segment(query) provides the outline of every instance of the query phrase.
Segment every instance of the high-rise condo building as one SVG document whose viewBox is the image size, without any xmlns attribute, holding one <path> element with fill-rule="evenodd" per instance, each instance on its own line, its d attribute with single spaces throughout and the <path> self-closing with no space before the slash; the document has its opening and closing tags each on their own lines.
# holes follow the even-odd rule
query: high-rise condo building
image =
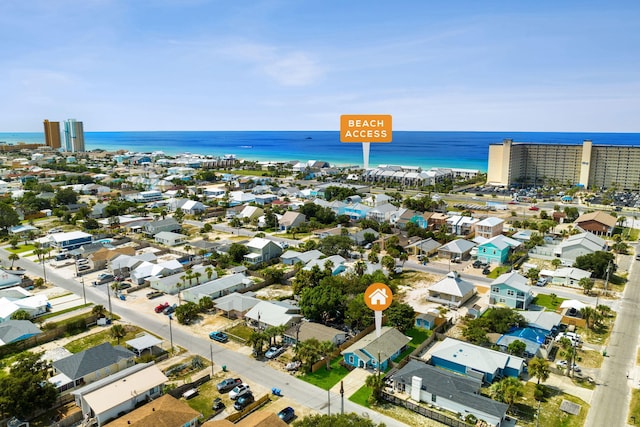
<svg viewBox="0 0 640 427">
<path fill-rule="evenodd" d="M 45 144 L 49 147 L 53 149 L 59 149 L 61 146 L 61 140 L 60 123 L 56 121 L 50 121 L 45 118 L 44 123 Z"/>
<path fill-rule="evenodd" d="M 64 122 L 65 136 L 65 151 L 70 152 L 85 152 L 85 147 L 84 140 L 83 123 L 75 120 L 76 119 L 69 119 Z"/>
<path fill-rule="evenodd" d="M 552 185 L 579 185 L 589 188 L 615 188 L 623 190 L 640 190 L 640 146 L 595 145 L 589 139 L 580 144 L 519 143 L 507 138 L 502 143 L 490 144 L 489 151 L 487 183 L 491 185 L 510 187 Z"/>
</svg>

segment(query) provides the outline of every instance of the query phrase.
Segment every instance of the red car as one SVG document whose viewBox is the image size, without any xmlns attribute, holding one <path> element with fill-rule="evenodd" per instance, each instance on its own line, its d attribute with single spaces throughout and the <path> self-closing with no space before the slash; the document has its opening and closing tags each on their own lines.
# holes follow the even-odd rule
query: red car
<svg viewBox="0 0 640 427">
<path fill-rule="evenodd" d="M 531 206 L 529 209 L 529 210 L 534 211 L 538 211 L 539 209 L 539 207 L 535 206 Z"/>
<path fill-rule="evenodd" d="M 159 313 L 163 312 L 166 308 L 170 306 L 171 305 L 167 302 L 160 304 L 159 305 L 155 307 L 154 311 L 157 313 Z"/>
</svg>

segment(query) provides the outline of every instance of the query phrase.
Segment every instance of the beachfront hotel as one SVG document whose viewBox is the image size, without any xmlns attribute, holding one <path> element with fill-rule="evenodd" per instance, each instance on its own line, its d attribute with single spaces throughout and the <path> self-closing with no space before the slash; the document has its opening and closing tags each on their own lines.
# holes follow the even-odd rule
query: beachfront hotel
<svg viewBox="0 0 640 427">
<path fill-rule="evenodd" d="M 560 144 L 526 143 L 515 142 L 511 139 L 506 139 L 500 143 L 490 144 L 489 151 L 487 185 L 507 187 L 522 187 L 546 185 L 580 185 L 585 187 L 598 189 L 615 187 L 622 190 L 640 190 L 640 147 L 634 146 L 594 145 L 591 140 L 586 140 L 581 144 Z"/>
<path fill-rule="evenodd" d="M 84 152 L 85 150 L 84 136 L 83 127 L 83 123 L 75 120 L 76 119 L 69 119 L 64 122 L 65 140 L 65 151 L 70 152 Z"/>
<path fill-rule="evenodd" d="M 59 149 L 61 146 L 61 140 L 60 123 L 56 121 L 50 121 L 46 119 L 43 121 L 44 126 L 45 144 L 49 147 L 53 149 Z"/>
</svg>

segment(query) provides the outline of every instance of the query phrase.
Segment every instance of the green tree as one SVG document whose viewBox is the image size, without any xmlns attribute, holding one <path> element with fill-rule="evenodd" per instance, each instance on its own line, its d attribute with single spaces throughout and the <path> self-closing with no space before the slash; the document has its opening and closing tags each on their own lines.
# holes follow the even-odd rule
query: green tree
<svg viewBox="0 0 640 427">
<path fill-rule="evenodd" d="M 20 224 L 20 219 L 17 213 L 13 207 L 9 204 L 4 202 L 0 202 L 0 230 L 6 234 L 8 228 Z"/>
<path fill-rule="evenodd" d="M 70 188 L 59 188 L 56 193 L 53 200 L 56 205 L 63 205 L 76 204 L 78 199 L 78 194 Z"/>
<path fill-rule="evenodd" d="M 594 283 L 590 278 L 584 277 L 579 280 L 578 285 L 583 288 L 585 294 L 589 294 L 591 290 L 594 286 Z"/>
<path fill-rule="evenodd" d="M 615 257 L 613 253 L 601 251 L 596 251 L 596 252 L 579 256 L 576 259 L 574 267 L 593 272 L 593 277 L 604 279 L 607 274 L 608 269 L 610 274 L 616 272 Z"/>
<path fill-rule="evenodd" d="M 102 305 L 95 305 L 92 309 L 92 314 L 98 317 L 103 317 L 103 316 L 106 311 L 105 307 Z"/>
<path fill-rule="evenodd" d="M 234 262 L 239 263 L 243 261 L 245 255 L 249 254 L 249 249 L 244 245 L 237 243 L 232 243 L 228 251 L 229 255 Z"/>
<path fill-rule="evenodd" d="M 353 241 L 347 236 L 337 235 L 333 236 L 334 235 L 323 238 L 319 243 L 318 249 L 326 255 L 329 256 L 336 255 L 340 255 L 346 258 L 349 254 L 352 248 Z"/>
<path fill-rule="evenodd" d="M 384 427 L 384 423 L 377 424 L 368 418 L 365 418 L 355 413 L 348 413 L 344 414 L 323 415 L 317 414 L 307 416 L 293 422 L 293 427 Z"/>
<path fill-rule="evenodd" d="M 387 310 L 384 311 L 388 324 L 396 328 L 402 332 L 405 332 L 414 326 L 415 316 L 415 311 L 410 305 L 394 300 Z"/>
<path fill-rule="evenodd" d="M 549 378 L 550 372 L 549 366 L 547 362 L 544 358 L 539 357 L 535 357 L 528 362 L 528 368 L 529 374 L 537 379 L 537 384 L 544 382 Z"/>
<path fill-rule="evenodd" d="M 47 381 L 50 373 L 50 367 L 40 359 L 41 354 L 25 352 L 19 354 L 9 370 L 9 374 L 0 378 L 0 413 L 24 419 L 31 416 L 40 410 L 50 408 L 56 400 L 58 394 L 54 385 Z"/>
<path fill-rule="evenodd" d="M 126 330 L 124 326 L 120 324 L 114 324 L 110 329 L 110 333 L 111 337 L 117 340 L 117 344 L 119 345 L 122 338 L 126 336 Z"/>
<path fill-rule="evenodd" d="M 193 322 L 197 318 L 200 311 L 198 305 L 192 302 L 187 302 L 180 305 L 176 308 L 175 313 L 176 318 L 180 324 L 189 324 Z"/>
<path fill-rule="evenodd" d="M 378 372 L 368 376 L 365 381 L 366 386 L 371 389 L 371 395 L 368 401 L 373 404 L 381 403 L 383 400 L 382 396 L 382 392 L 384 388 L 384 377 Z"/>
<path fill-rule="evenodd" d="M 507 349 L 508 353 L 520 357 L 523 355 L 526 350 L 526 344 L 522 341 L 518 340 L 514 340 L 508 345 Z"/>
<path fill-rule="evenodd" d="M 526 276 L 529 280 L 530 278 L 531 283 L 535 283 L 538 280 L 540 271 L 538 271 L 540 270 L 535 268 L 531 268 L 527 270 Z"/>
<path fill-rule="evenodd" d="M 10 316 L 10 319 L 15 320 L 30 320 L 31 316 L 27 311 L 23 309 L 20 309 L 16 311 Z"/>
<path fill-rule="evenodd" d="M 11 268 L 12 270 L 14 266 L 14 262 L 20 259 L 19 255 L 16 253 L 10 253 L 8 256 L 8 260 L 12 261 L 11 262 Z"/>
<path fill-rule="evenodd" d="M 198 304 L 200 311 L 205 312 L 211 310 L 214 306 L 213 300 L 208 296 L 203 296 L 198 302 Z"/>
<path fill-rule="evenodd" d="M 343 292 L 339 289 L 329 286 L 318 286 L 311 288 L 306 288 L 302 293 L 299 305 L 302 313 L 307 318 L 316 321 L 326 323 L 331 320 L 341 321 L 345 305 Z"/>
<path fill-rule="evenodd" d="M 321 356 L 319 350 L 320 346 L 320 342 L 315 338 L 310 338 L 310 339 L 297 343 L 294 349 L 294 353 L 296 358 L 301 361 L 301 362 L 307 371 L 311 370 L 311 366 L 319 360 Z"/>
<path fill-rule="evenodd" d="M 493 399 L 503 402 L 509 405 L 509 409 L 517 400 L 517 399 L 523 395 L 524 388 L 521 382 L 516 377 L 507 377 L 491 385 L 489 389 L 489 393 Z"/>
<path fill-rule="evenodd" d="M 386 255 L 382 257 L 381 263 L 384 268 L 390 273 L 393 274 L 395 270 L 395 267 L 396 263 L 394 258 L 388 255 Z"/>
<path fill-rule="evenodd" d="M 353 329 L 359 330 L 363 329 L 373 323 L 374 312 L 366 305 L 363 292 L 349 299 L 345 311 L 345 323 Z"/>
<path fill-rule="evenodd" d="M 326 370 L 330 370 L 331 357 L 336 349 L 336 345 L 331 341 L 321 341 L 318 348 L 318 352 L 321 358 L 324 358 L 326 365 Z"/>
<path fill-rule="evenodd" d="M 253 330 L 247 340 L 247 344 L 252 347 L 255 355 L 259 355 L 263 354 L 264 346 L 268 339 L 265 333 L 260 331 Z"/>
</svg>

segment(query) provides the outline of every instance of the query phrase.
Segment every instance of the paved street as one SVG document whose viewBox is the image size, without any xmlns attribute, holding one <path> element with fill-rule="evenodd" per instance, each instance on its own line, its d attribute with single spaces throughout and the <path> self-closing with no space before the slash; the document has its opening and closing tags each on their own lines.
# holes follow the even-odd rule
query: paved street
<svg viewBox="0 0 640 427">
<path fill-rule="evenodd" d="M 585 427 L 620 426 L 627 425 L 626 421 L 627 417 L 633 378 L 629 379 L 628 375 L 634 372 L 639 335 L 638 323 L 640 319 L 640 270 L 636 261 L 629 271 L 628 282 L 625 288 L 624 297 L 619 306 L 618 314 L 607 349 L 607 354 L 602 367 L 592 401 L 592 406 L 585 423 Z"/>
<path fill-rule="evenodd" d="M 221 345 L 194 336 L 180 327 L 174 321 L 171 329 L 174 345 L 178 345 L 209 360 L 212 350 L 214 363 L 219 366 L 226 365 L 229 370 L 236 372 L 249 380 L 270 389 L 276 387 L 281 389 L 283 395 L 293 399 L 300 404 L 322 413 L 327 413 L 330 399 L 331 413 L 336 412 L 340 406 L 340 394 L 331 393 L 298 379 L 291 375 L 271 368 L 263 363 L 235 352 L 226 349 Z M 111 297 L 113 312 L 119 315 L 125 322 L 129 322 L 160 336 L 169 342 L 170 338 L 170 326 L 165 317 L 159 317 L 137 311 L 128 306 L 127 302 Z M 354 412 L 360 414 L 367 414 L 371 420 L 385 423 L 388 427 L 405 426 L 405 424 L 353 403 L 345 399 L 344 404 L 345 412 Z M 75 280 L 66 278 L 47 268 L 47 281 L 80 295 L 83 293 L 82 284 Z M 87 301 L 109 307 L 106 291 L 107 287 L 85 286 Z M 30 275 L 41 276 L 42 267 L 28 260 L 21 259 L 15 263 L 16 267 L 24 268 Z M 8 252 L 0 248 L 0 256 L 6 263 Z"/>
</svg>

